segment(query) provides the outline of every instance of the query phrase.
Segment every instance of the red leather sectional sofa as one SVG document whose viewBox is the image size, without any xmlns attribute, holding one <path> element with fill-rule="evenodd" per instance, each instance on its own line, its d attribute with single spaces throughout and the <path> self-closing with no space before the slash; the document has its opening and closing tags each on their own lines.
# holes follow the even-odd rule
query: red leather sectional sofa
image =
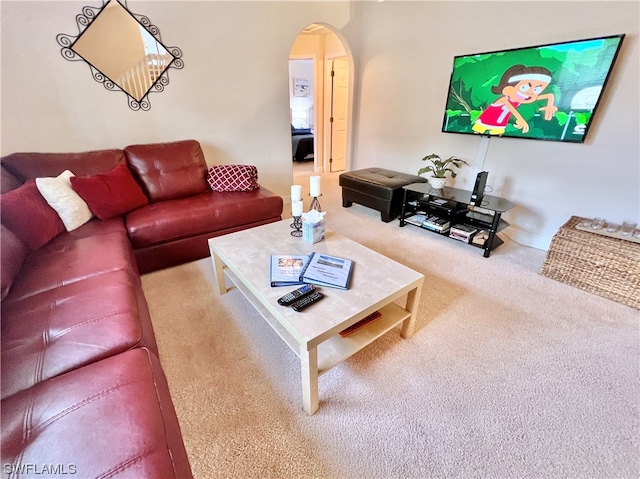
<svg viewBox="0 0 640 479">
<path fill-rule="evenodd" d="M 1 274 L 2 278 L 1 328 L 1 464 L 3 477 L 81 477 L 190 478 L 192 474 L 166 380 L 161 367 L 149 311 L 141 287 L 140 274 L 208 256 L 207 238 L 281 219 L 283 199 L 261 186 L 251 191 L 212 191 L 206 181 L 207 167 L 198 141 L 189 140 L 171 143 L 132 146 L 121 150 L 106 150 L 71 154 L 17 153 L 2 158 Z M 149 203 L 119 216 L 103 220 L 94 218 L 73 231 L 63 230 L 41 246 L 8 227 L 9 197 L 25 190 L 36 177 L 54 177 L 68 169 L 80 178 L 106 173 L 126 164 Z M 23 205 L 25 218 L 38 219 L 27 200 Z M 38 228 L 50 227 L 41 221 Z"/>
</svg>

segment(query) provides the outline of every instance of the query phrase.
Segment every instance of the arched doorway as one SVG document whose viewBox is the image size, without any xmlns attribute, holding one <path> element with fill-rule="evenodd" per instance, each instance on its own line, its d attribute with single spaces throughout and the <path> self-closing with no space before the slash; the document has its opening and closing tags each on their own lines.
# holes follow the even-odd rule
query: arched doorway
<svg viewBox="0 0 640 479">
<path fill-rule="evenodd" d="M 328 26 L 317 24 L 310 24 L 301 31 L 290 50 L 289 63 L 289 83 L 290 117 L 292 128 L 299 131 L 292 132 L 292 161 L 309 162 L 311 155 L 313 159 L 313 172 L 338 172 L 347 169 L 350 158 L 350 133 L 353 85 L 351 56 L 342 39 Z M 309 154 L 309 143 L 313 141 L 313 153 Z"/>
</svg>

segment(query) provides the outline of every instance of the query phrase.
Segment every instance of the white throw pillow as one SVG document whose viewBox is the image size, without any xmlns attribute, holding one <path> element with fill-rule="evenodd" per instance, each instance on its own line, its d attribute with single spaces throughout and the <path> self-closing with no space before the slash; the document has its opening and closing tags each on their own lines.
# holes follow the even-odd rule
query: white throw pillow
<svg viewBox="0 0 640 479">
<path fill-rule="evenodd" d="M 57 212 L 63 223 L 67 231 L 71 231 L 81 226 L 91 219 L 93 215 L 87 204 L 73 189 L 71 185 L 70 178 L 75 175 L 70 171 L 66 170 L 57 177 L 35 178 L 37 188 L 49 205 Z"/>
</svg>

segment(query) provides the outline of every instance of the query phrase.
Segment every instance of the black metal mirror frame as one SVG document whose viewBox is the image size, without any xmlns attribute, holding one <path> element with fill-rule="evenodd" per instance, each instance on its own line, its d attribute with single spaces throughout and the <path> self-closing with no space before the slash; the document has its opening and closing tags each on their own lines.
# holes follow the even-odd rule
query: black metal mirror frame
<svg viewBox="0 0 640 479">
<path fill-rule="evenodd" d="M 182 58 L 182 52 L 177 46 L 168 47 L 163 44 L 160 37 L 160 32 L 157 26 L 153 25 L 148 17 L 131 12 L 126 5 L 126 0 L 124 0 L 124 4 L 118 0 L 114 0 L 138 23 L 168 52 L 172 55 L 173 59 L 139 100 L 135 98 L 128 92 L 117 84 L 94 65 L 72 49 L 74 45 L 82 36 L 103 11 L 111 0 L 102 0 L 102 5 L 98 7 L 88 6 L 83 7 L 82 12 L 76 16 L 76 22 L 80 33 L 76 36 L 59 33 L 55 39 L 62 48 L 61 53 L 64 59 L 71 61 L 84 61 L 89 65 L 93 79 L 110 91 L 121 91 L 127 95 L 129 107 L 133 110 L 141 110 L 146 111 L 150 109 L 151 105 L 148 98 L 149 93 L 154 92 L 158 93 L 164 91 L 165 86 L 169 84 L 168 72 L 169 68 L 182 69 L 184 65 Z"/>
</svg>

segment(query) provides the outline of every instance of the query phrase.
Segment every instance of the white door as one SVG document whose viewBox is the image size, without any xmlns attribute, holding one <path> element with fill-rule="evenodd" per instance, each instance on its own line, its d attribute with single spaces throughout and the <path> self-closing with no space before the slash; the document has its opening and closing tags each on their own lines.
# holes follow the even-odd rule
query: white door
<svg viewBox="0 0 640 479">
<path fill-rule="evenodd" d="M 347 57 L 341 57 L 331 61 L 330 77 L 331 81 L 329 132 L 330 132 L 329 165 L 329 171 L 333 172 L 346 170 L 347 127 L 349 74 Z"/>
</svg>

